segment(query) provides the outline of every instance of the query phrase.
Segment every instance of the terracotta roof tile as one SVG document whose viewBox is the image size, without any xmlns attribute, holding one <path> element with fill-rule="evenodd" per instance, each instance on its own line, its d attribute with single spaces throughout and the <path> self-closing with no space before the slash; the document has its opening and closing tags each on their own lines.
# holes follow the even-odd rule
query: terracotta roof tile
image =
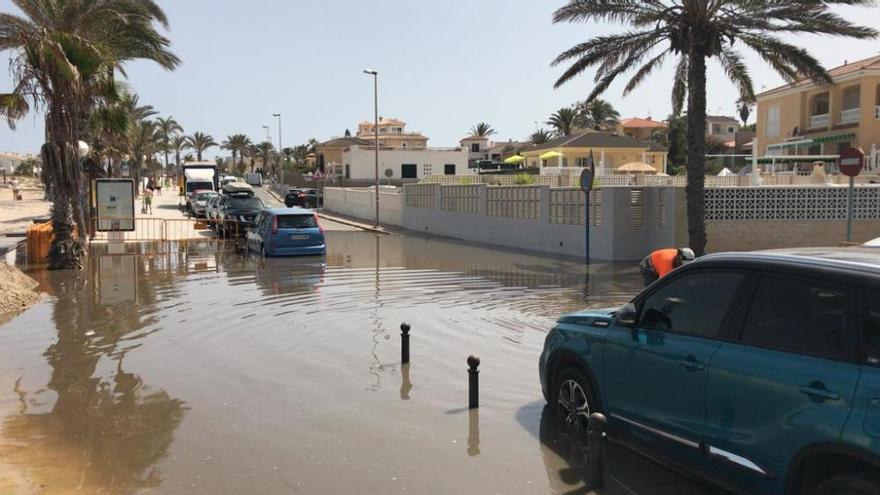
<svg viewBox="0 0 880 495">
<path fill-rule="evenodd" d="M 869 58 L 845 63 L 845 64 L 828 70 L 829 74 L 832 78 L 836 78 L 848 74 L 863 70 L 880 70 L 880 54 Z M 802 77 L 791 83 L 780 86 L 760 93 L 757 97 L 765 96 L 783 90 L 805 85 L 809 84 L 813 81 L 806 77 Z"/>
<path fill-rule="evenodd" d="M 625 119 L 620 122 L 620 125 L 625 128 L 666 128 L 667 124 L 663 122 L 657 121 L 650 119 L 646 119 L 635 117 L 631 118 Z"/>
</svg>

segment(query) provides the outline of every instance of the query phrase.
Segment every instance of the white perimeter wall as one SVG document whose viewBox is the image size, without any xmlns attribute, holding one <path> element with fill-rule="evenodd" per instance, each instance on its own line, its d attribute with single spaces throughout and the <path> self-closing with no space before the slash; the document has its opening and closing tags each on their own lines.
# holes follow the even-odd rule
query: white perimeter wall
<svg viewBox="0 0 880 495">
<path fill-rule="evenodd" d="M 449 164 L 456 165 L 455 175 L 475 175 L 475 170 L 468 168 L 468 153 L 463 150 L 405 150 L 401 149 L 387 150 L 379 150 L 379 171 L 380 179 L 401 179 L 402 164 L 417 164 L 418 179 L 433 175 L 444 175 L 444 165 Z M 371 149 L 365 149 L 358 146 L 353 146 L 343 152 L 342 163 L 343 167 L 342 171 L 344 175 L 346 164 L 350 165 L 350 179 L 375 179 L 375 151 Z M 390 177 L 386 175 L 387 168 L 393 172 Z"/>
</svg>

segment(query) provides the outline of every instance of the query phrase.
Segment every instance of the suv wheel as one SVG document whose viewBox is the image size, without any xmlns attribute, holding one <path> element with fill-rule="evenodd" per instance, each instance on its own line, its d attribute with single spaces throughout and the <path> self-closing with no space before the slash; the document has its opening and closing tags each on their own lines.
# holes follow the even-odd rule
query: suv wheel
<svg viewBox="0 0 880 495">
<path fill-rule="evenodd" d="M 585 372 L 578 368 L 566 368 L 560 372 L 557 380 L 552 404 L 555 406 L 566 427 L 573 433 L 586 434 L 589 424 L 589 417 L 592 412 L 598 412 L 597 403 L 590 379 Z"/>
<path fill-rule="evenodd" d="M 875 479 L 856 474 L 848 474 L 833 477 L 821 483 L 815 490 L 814 495 L 880 495 L 880 486 Z"/>
</svg>

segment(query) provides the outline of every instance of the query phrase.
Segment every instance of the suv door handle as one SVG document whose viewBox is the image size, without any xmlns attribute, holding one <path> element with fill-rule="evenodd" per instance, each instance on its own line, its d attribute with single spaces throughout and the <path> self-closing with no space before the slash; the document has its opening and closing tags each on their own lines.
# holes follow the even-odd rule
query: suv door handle
<svg viewBox="0 0 880 495">
<path fill-rule="evenodd" d="M 690 355 L 684 359 L 680 361 L 681 366 L 685 368 L 689 372 L 701 371 L 705 370 L 705 365 L 697 361 L 696 356 Z"/>
<path fill-rule="evenodd" d="M 831 400 L 835 401 L 840 399 L 839 393 L 826 389 L 824 385 L 820 382 L 814 382 L 807 386 L 800 387 L 800 392 L 808 396 L 812 399 L 818 402 L 823 402 L 827 400 Z"/>
</svg>

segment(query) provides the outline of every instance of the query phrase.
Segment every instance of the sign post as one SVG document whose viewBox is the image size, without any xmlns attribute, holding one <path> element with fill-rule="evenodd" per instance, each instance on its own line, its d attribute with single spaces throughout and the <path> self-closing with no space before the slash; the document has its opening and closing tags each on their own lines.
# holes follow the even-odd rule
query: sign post
<svg viewBox="0 0 880 495">
<path fill-rule="evenodd" d="M 590 214 L 591 210 L 590 205 L 590 194 L 593 188 L 595 176 L 595 164 L 592 149 L 588 161 L 588 166 L 582 172 L 580 178 L 580 186 L 585 195 L 585 259 L 586 265 L 590 265 Z"/>
<path fill-rule="evenodd" d="M 865 154 L 860 148 L 852 147 L 841 152 L 839 166 L 841 173 L 849 177 L 849 185 L 847 195 L 847 223 L 846 242 L 852 242 L 852 227 L 854 204 L 854 178 L 859 175 L 864 165 Z"/>
</svg>

